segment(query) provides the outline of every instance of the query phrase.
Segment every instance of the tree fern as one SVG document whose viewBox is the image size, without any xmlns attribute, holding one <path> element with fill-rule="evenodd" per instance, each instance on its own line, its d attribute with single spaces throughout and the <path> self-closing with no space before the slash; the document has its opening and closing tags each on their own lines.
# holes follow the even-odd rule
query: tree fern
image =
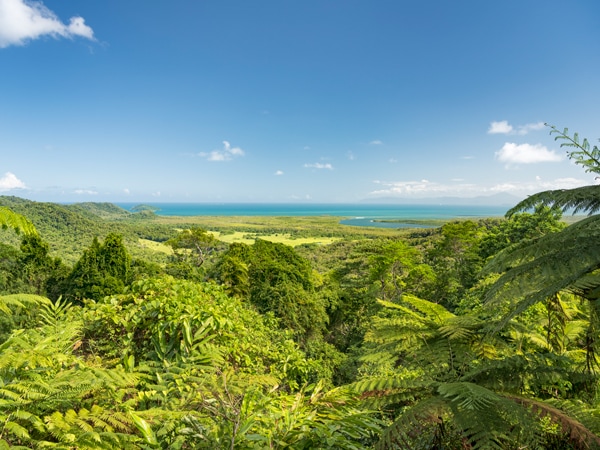
<svg viewBox="0 0 600 450">
<path fill-rule="evenodd" d="M 600 186 L 595 185 L 571 189 L 551 190 L 538 193 L 531 196 L 519 203 L 508 211 L 506 215 L 510 216 L 517 212 L 531 208 L 541 204 L 557 207 L 565 211 L 571 210 L 575 213 L 582 212 L 592 214 L 600 210 Z M 561 147 L 573 148 L 575 150 L 567 151 L 567 156 L 577 164 L 583 167 L 586 172 L 600 173 L 600 149 L 596 146 L 591 147 L 587 139 L 580 141 L 577 132 L 570 136 L 567 128 L 560 132 L 555 126 L 545 124 L 551 128 L 550 133 L 555 135 L 555 140 L 561 141 Z"/>
<path fill-rule="evenodd" d="M 64 320 L 58 328 L 55 323 L 34 329 L 16 331 L 0 348 L 0 438 L 11 445 L 25 444 L 35 446 L 51 446 L 57 448 L 130 448 L 137 439 L 127 415 L 114 406 L 122 397 L 121 393 L 133 385 L 136 380 L 135 376 L 120 369 L 106 369 L 89 365 L 73 353 L 75 344 L 81 335 L 81 322 Z"/>
<path fill-rule="evenodd" d="M 558 341 L 546 345 L 541 352 L 525 353 L 527 348 L 512 348 L 506 340 L 511 329 L 518 330 L 519 324 L 510 322 L 510 327 L 501 334 L 489 334 L 489 329 L 496 327 L 472 315 L 456 316 L 437 304 L 406 296 L 400 304 L 381 302 L 387 308 L 373 322 L 372 328 L 365 337 L 370 353 L 363 358 L 371 365 L 390 358 L 399 367 L 381 366 L 381 371 L 352 385 L 370 407 L 378 407 L 395 415 L 393 423 L 382 436 L 378 448 L 427 448 L 444 445 L 454 445 L 458 448 L 500 449 L 542 446 L 549 435 L 543 422 L 562 424 L 569 416 L 574 430 L 585 428 L 566 412 L 557 410 L 552 414 L 545 413 L 542 406 L 552 409 L 537 397 L 554 398 L 570 394 L 570 383 L 585 379 L 578 370 L 566 341 L 559 354 L 552 352 Z M 579 445 L 581 439 L 561 425 L 558 438 Z M 580 317 L 582 312 L 562 305 L 560 310 L 565 319 Z M 560 327 L 551 321 L 552 333 L 565 338 L 567 330 L 565 321 Z M 484 342 L 496 350 L 483 355 L 479 353 Z M 574 339 L 582 337 L 580 322 L 572 331 Z M 532 408 L 535 402 L 540 408 Z M 594 436 L 590 430 L 586 436 Z"/>
</svg>

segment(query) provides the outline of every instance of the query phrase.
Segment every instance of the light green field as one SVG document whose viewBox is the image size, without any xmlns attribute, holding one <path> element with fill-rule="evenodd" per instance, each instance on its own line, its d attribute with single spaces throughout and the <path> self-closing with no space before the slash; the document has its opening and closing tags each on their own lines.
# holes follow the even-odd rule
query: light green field
<svg viewBox="0 0 600 450">
<path fill-rule="evenodd" d="M 171 247 L 162 243 L 140 238 L 139 241 L 140 245 L 146 248 L 156 252 L 164 253 L 168 255 L 172 255 L 173 251 Z"/>
<path fill-rule="evenodd" d="M 272 242 L 279 243 L 294 247 L 299 245 L 310 244 L 327 245 L 339 240 L 339 238 L 327 237 L 299 237 L 297 238 L 290 234 L 252 234 L 244 232 L 237 232 L 222 234 L 216 231 L 210 231 L 215 237 L 221 241 L 228 243 L 243 243 L 251 245 L 258 238 Z M 144 239 L 139 239 L 139 244 L 150 250 L 163 253 L 169 255 L 173 254 L 172 248 L 166 244 Z"/>
<path fill-rule="evenodd" d="M 265 234 L 241 232 L 237 231 L 230 233 L 224 234 L 214 231 L 210 232 L 218 239 L 227 243 L 239 243 L 252 244 L 258 238 L 272 242 L 285 244 L 292 247 L 304 244 L 316 244 L 325 245 L 330 244 L 340 239 L 341 238 L 327 237 L 294 237 L 293 234 L 288 233 L 280 234 Z"/>
</svg>

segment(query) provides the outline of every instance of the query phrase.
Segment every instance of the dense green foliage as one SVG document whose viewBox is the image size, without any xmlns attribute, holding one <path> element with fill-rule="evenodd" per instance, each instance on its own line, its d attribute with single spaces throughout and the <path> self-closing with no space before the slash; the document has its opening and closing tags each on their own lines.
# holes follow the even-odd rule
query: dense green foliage
<svg viewBox="0 0 600 450">
<path fill-rule="evenodd" d="M 324 232 L 324 221 L 263 219 L 204 228 L 192 219 L 161 219 L 148 210 L 131 213 L 109 204 L 55 205 L 2 196 L 0 270 L 0 448 L 122 449 L 330 449 L 600 449 L 599 369 L 600 291 L 597 215 L 566 226 L 561 220 L 561 210 L 596 211 L 597 186 L 577 190 L 541 193 L 517 205 L 505 219 L 451 221 L 429 230 L 330 230 L 340 239 L 330 244 L 293 247 L 267 240 L 269 233 L 285 231 L 285 224 L 309 236 Z M 564 132 L 557 136 L 573 147 L 572 158 L 592 173 L 598 169 L 598 150 Z M 248 231 L 256 238 L 251 244 L 221 242 L 212 231 Z"/>
</svg>

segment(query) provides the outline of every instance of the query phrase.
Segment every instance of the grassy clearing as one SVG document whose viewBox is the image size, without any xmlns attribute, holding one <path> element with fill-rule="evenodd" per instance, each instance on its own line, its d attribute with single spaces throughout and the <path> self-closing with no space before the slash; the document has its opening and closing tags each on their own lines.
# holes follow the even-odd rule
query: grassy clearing
<svg viewBox="0 0 600 450">
<path fill-rule="evenodd" d="M 292 233 L 276 234 L 267 234 L 242 232 L 236 231 L 232 233 L 229 232 L 224 234 L 217 231 L 210 231 L 217 239 L 227 243 L 243 243 L 251 245 L 258 238 L 272 242 L 285 244 L 292 247 L 305 244 L 316 244 L 325 245 L 330 244 L 340 239 L 341 238 L 329 237 L 295 237 Z"/>
<path fill-rule="evenodd" d="M 152 251 L 157 252 L 164 253 L 168 255 L 172 255 L 173 251 L 171 247 L 162 243 L 146 239 L 141 239 L 140 237 L 139 241 L 140 245 Z"/>
</svg>

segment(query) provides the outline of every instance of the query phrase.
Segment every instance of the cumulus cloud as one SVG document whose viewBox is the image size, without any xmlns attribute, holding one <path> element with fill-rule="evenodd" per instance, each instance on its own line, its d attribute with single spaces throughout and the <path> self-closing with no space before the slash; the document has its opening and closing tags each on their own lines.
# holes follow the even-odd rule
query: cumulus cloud
<svg viewBox="0 0 600 450">
<path fill-rule="evenodd" d="M 15 189 L 25 189 L 26 185 L 11 172 L 6 172 L 3 177 L 0 178 L 0 191 L 7 191 Z"/>
<path fill-rule="evenodd" d="M 78 36 L 91 40 L 95 40 L 92 28 L 85 24 L 85 20 L 78 16 L 70 18 L 69 24 L 63 23 L 56 15 L 39 1 L 17 0 L 0 0 L 0 49 L 13 45 L 23 45 L 27 42 L 44 36 L 70 38 Z"/>
<path fill-rule="evenodd" d="M 369 193 L 371 197 L 425 198 L 443 196 L 471 197 L 507 193 L 522 197 L 545 190 L 564 189 L 570 189 L 587 185 L 589 181 L 573 178 L 559 178 L 551 180 L 545 180 L 538 176 L 529 181 L 509 181 L 501 183 L 486 185 L 468 183 L 461 179 L 453 179 L 450 184 L 436 182 L 427 180 L 413 181 L 394 181 L 390 182 L 380 181 L 373 182 L 381 187 Z"/>
<path fill-rule="evenodd" d="M 284 172 L 280 170 L 277 170 L 275 173 L 276 176 L 280 176 L 284 174 Z"/>
<path fill-rule="evenodd" d="M 544 146 L 540 144 L 530 145 L 532 144 L 523 144 L 509 143 L 507 142 L 495 155 L 498 160 L 508 164 L 506 165 L 517 164 L 528 164 L 544 162 L 557 162 L 563 159 L 561 155 L 557 154 L 553 150 L 549 150 Z"/>
<path fill-rule="evenodd" d="M 488 134 L 510 134 L 513 130 L 513 129 L 512 125 L 509 125 L 507 121 L 500 121 L 496 122 L 492 122 L 490 123 L 490 127 L 488 130 Z"/>
<path fill-rule="evenodd" d="M 488 130 L 488 134 L 498 134 L 515 135 L 513 134 L 523 135 L 527 134 L 532 131 L 537 131 L 543 129 L 545 125 L 543 122 L 529 123 L 530 124 L 521 125 L 516 128 L 509 124 L 505 119 L 504 121 L 497 121 L 491 122 Z"/>
<path fill-rule="evenodd" d="M 510 182 L 497 184 L 489 188 L 489 191 L 495 193 L 500 192 L 515 193 L 524 193 L 529 194 L 545 190 L 570 189 L 589 185 L 589 182 L 579 179 L 567 177 L 568 178 L 559 178 L 552 180 L 543 180 L 541 177 L 537 176 L 534 181 L 526 182 Z"/>
<path fill-rule="evenodd" d="M 128 195 L 130 194 L 130 190 L 128 188 L 124 188 L 123 191 L 124 194 Z"/>
<path fill-rule="evenodd" d="M 229 161 L 236 157 L 244 156 L 245 152 L 239 147 L 232 147 L 229 141 L 223 141 L 223 148 L 218 150 L 214 150 L 207 153 L 201 151 L 198 155 L 205 158 L 209 161 L 218 162 L 222 162 Z"/>
<path fill-rule="evenodd" d="M 333 166 L 329 163 L 317 163 L 319 162 L 312 164 L 304 164 L 304 167 L 307 168 L 313 168 L 317 169 L 322 170 L 322 169 L 333 170 Z"/>
<path fill-rule="evenodd" d="M 383 142 L 380 140 L 374 140 L 368 143 L 371 145 L 383 145 Z"/>
<path fill-rule="evenodd" d="M 465 194 L 478 193 L 476 185 L 466 184 L 457 185 L 457 184 L 448 185 L 423 179 L 419 181 L 397 181 L 391 182 L 375 181 L 374 183 L 382 186 L 382 188 L 371 192 L 370 195 L 379 197 L 381 196 L 390 197 L 398 196 L 417 197 L 456 194 L 460 193 Z"/>
<path fill-rule="evenodd" d="M 347 158 L 352 161 L 354 161 L 356 158 L 352 151 L 348 151 L 347 154 Z"/>
<path fill-rule="evenodd" d="M 93 190 L 87 189 L 76 189 L 74 192 L 75 194 L 80 195 L 97 195 L 98 193 L 98 192 Z"/>
</svg>

